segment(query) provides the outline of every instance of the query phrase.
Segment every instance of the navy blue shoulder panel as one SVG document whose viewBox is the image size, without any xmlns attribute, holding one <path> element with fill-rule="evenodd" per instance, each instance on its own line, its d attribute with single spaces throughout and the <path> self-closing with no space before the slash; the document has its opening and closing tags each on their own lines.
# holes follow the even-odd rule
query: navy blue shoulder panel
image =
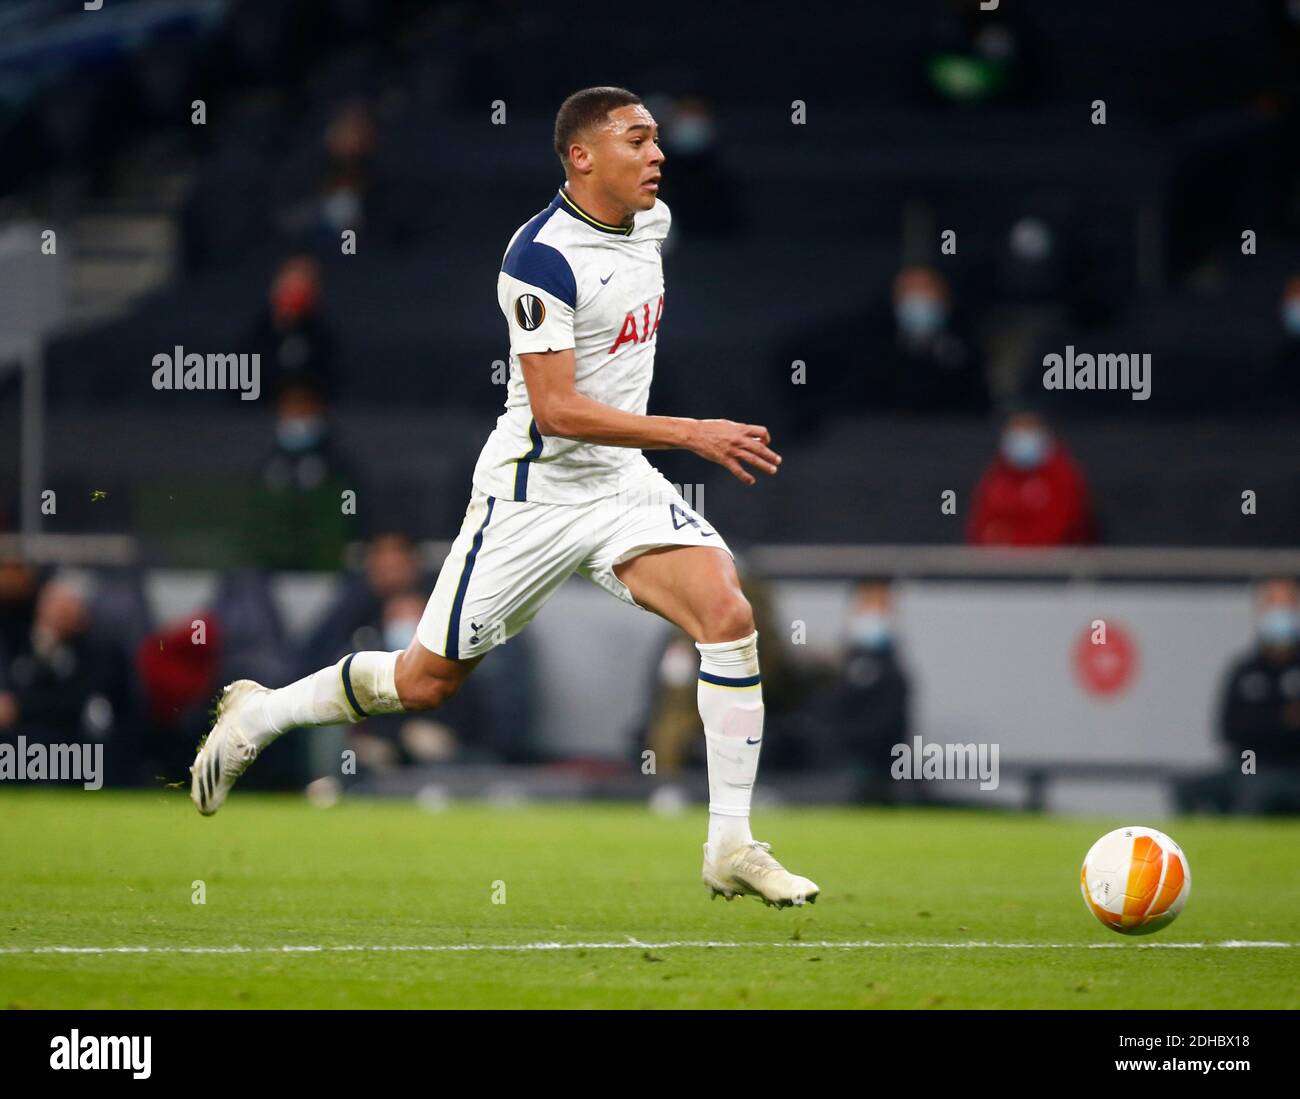
<svg viewBox="0 0 1300 1099">
<path fill-rule="evenodd" d="M 554 203 L 531 220 L 520 232 L 504 258 L 502 269 L 506 274 L 543 290 L 576 309 L 576 279 L 569 263 L 558 249 L 534 239 L 555 211 Z"/>
</svg>

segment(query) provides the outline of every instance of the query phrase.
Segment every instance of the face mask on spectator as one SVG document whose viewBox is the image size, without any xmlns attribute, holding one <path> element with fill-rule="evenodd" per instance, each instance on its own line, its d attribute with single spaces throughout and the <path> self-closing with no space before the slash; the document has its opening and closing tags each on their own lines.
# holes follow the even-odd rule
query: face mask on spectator
<svg viewBox="0 0 1300 1099">
<path fill-rule="evenodd" d="M 848 638 L 853 648 L 880 649 L 891 643 L 893 634 L 892 624 L 888 616 L 878 612 L 860 612 L 850 618 L 848 626 Z"/>
<path fill-rule="evenodd" d="M 384 640 L 387 651 L 404 650 L 408 647 L 415 635 L 418 624 L 418 619 L 403 618 L 392 620 L 384 625 Z"/>
<path fill-rule="evenodd" d="M 1300 338 L 1300 298 L 1293 298 L 1283 301 L 1281 313 L 1282 324 L 1287 334 L 1293 337 Z"/>
<path fill-rule="evenodd" d="M 322 417 L 292 417 L 279 420 L 276 425 L 276 438 L 281 449 L 291 453 L 299 453 L 310 449 L 320 442 L 325 432 L 325 422 Z"/>
<path fill-rule="evenodd" d="M 1258 636 L 1263 643 L 1270 645 L 1290 645 L 1300 639 L 1300 613 L 1285 607 L 1275 607 L 1263 612 L 1258 618 L 1257 627 Z"/>
<path fill-rule="evenodd" d="M 1048 453 L 1049 441 L 1046 433 L 1038 428 L 1009 428 L 1002 437 L 1001 452 L 1006 461 L 1017 469 L 1028 471 L 1039 468 L 1044 462 Z"/>
<path fill-rule="evenodd" d="M 706 118 L 701 116 L 681 118 L 673 124 L 666 136 L 673 150 L 681 154 L 688 155 L 701 152 L 707 149 L 713 144 L 714 136 L 712 123 Z"/>
<path fill-rule="evenodd" d="M 947 316 L 946 306 L 939 300 L 929 295 L 915 294 L 902 297 L 895 306 L 896 320 L 901 330 L 907 335 L 914 338 L 922 338 L 931 336 L 941 328 Z"/>
<path fill-rule="evenodd" d="M 361 221 L 362 207 L 360 195 L 348 188 L 340 188 L 327 195 L 322 203 L 321 216 L 326 224 L 336 230 L 354 227 Z"/>
</svg>

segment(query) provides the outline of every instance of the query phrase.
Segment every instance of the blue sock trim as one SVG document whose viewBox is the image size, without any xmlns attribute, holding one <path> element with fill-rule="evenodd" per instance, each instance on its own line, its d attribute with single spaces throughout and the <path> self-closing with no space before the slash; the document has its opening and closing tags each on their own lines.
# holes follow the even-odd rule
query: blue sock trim
<svg viewBox="0 0 1300 1099">
<path fill-rule="evenodd" d="M 762 679 L 761 674 L 747 677 L 727 677 L 713 674 L 700 670 L 698 679 L 711 684 L 728 687 L 746 687 L 759 685 Z"/>
<path fill-rule="evenodd" d="M 348 703 L 358 717 L 363 718 L 368 716 L 359 703 L 353 689 L 350 679 L 350 665 L 357 654 L 353 653 L 345 659 L 341 672 L 343 686 Z"/>
</svg>

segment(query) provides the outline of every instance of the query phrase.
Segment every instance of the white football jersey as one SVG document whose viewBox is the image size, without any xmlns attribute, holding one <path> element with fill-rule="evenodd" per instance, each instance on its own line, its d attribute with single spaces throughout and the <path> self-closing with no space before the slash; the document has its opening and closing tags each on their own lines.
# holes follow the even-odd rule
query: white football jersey
<svg viewBox="0 0 1300 1099">
<path fill-rule="evenodd" d="M 473 476 L 473 485 L 495 498 L 556 504 L 581 503 L 615 493 L 652 468 L 640 449 L 599 445 L 540 434 L 534 420 L 518 355 L 574 348 L 576 389 L 591 399 L 635 414 L 645 414 L 653 372 L 654 351 L 665 300 L 660 249 L 670 227 L 671 214 L 661 199 L 648 211 L 636 214 L 630 229 L 603 224 L 582 211 L 562 188 L 549 206 L 517 230 L 506 251 L 498 281 L 498 301 L 509 325 L 509 377 L 505 408 L 480 455 Z"/>
</svg>

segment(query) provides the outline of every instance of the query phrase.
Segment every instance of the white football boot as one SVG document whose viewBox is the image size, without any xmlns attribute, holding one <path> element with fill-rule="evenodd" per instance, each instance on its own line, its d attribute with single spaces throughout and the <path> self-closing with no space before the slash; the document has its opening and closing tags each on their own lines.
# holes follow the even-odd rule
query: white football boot
<svg viewBox="0 0 1300 1099">
<path fill-rule="evenodd" d="M 715 859 L 711 859 L 708 842 L 704 846 L 703 880 L 710 890 L 711 899 L 721 894 L 729 901 L 736 896 L 750 895 L 759 897 L 766 905 L 780 908 L 815 903 L 820 889 L 809 879 L 789 873 L 771 854 L 770 844 L 758 840 L 737 847 Z"/>
<path fill-rule="evenodd" d="M 201 815 L 212 815 L 222 806 L 235 781 L 257 757 L 259 751 L 239 726 L 239 714 L 242 703 L 252 694 L 267 690 L 252 680 L 239 680 L 225 687 L 217 706 L 215 724 L 200 745 L 192 767 L 191 798 Z"/>
</svg>

